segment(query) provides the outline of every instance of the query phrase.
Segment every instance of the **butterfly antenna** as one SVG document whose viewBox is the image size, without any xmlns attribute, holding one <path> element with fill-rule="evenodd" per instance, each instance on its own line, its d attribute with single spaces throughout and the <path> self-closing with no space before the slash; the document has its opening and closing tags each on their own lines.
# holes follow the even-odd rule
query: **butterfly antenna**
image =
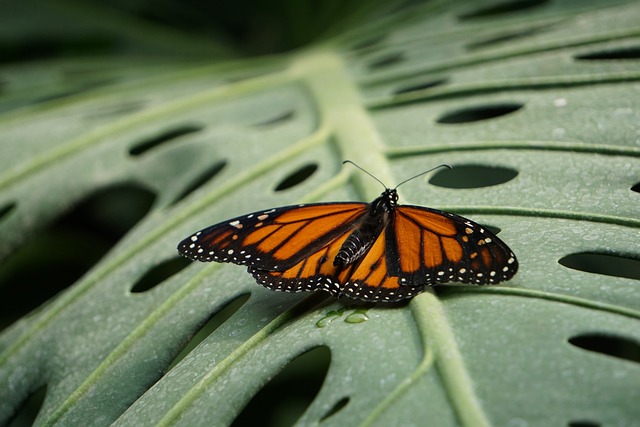
<svg viewBox="0 0 640 427">
<path fill-rule="evenodd" d="M 442 164 L 420 173 L 407 179 L 406 179 L 395 186 L 394 189 L 396 189 L 400 186 L 409 181 L 426 174 L 442 167 L 445 167 L 449 169 L 453 169 L 454 168 L 450 165 L 446 164 Z"/>
<path fill-rule="evenodd" d="M 372 174 L 352 161 L 348 160 L 346 160 L 342 162 L 343 164 L 348 163 L 352 164 L 354 166 L 362 171 L 374 179 L 378 182 L 386 189 L 387 189 L 387 186 L 380 180 Z"/>
</svg>

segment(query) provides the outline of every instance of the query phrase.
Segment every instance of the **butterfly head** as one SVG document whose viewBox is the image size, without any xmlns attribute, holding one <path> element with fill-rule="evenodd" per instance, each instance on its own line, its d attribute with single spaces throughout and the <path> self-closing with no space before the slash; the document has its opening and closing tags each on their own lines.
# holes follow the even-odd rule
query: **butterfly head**
<svg viewBox="0 0 640 427">
<path fill-rule="evenodd" d="M 396 189 L 386 188 L 384 192 L 376 199 L 372 203 L 374 212 L 378 213 L 385 212 L 389 212 L 395 209 L 397 205 L 398 199 L 398 194 Z"/>
</svg>

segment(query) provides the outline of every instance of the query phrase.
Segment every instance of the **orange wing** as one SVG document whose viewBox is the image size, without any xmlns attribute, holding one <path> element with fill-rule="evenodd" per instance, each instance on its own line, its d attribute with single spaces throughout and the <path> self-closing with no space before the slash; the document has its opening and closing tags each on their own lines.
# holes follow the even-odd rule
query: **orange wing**
<svg viewBox="0 0 640 427">
<path fill-rule="evenodd" d="M 353 226 L 366 210 L 368 205 L 364 203 L 321 203 L 282 207 L 238 217 L 209 227 L 195 233 L 181 242 L 178 246 L 179 253 L 191 259 L 205 262 L 210 261 L 229 262 L 269 271 L 285 271 L 298 263 L 305 258 L 316 253 L 328 244 L 345 235 Z"/>
</svg>

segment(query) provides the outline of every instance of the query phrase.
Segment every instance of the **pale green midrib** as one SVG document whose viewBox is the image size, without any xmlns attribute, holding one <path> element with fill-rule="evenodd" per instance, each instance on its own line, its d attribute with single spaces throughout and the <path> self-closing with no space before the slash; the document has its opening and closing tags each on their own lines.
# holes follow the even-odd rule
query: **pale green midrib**
<svg viewBox="0 0 640 427">
<path fill-rule="evenodd" d="M 387 183 L 394 182 L 388 161 L 384 153 L 384 144 L 363 103 L 353 77 L 348 72 L 340 57 L 330 52 L 320 51 L 301 56 L 293 63 L 292 71 L 306 86 L 316 104 L 322 122 L 330 128 L 340 160 L 352 160 L 365 169 L 373 173 L 382 181 Z M 363 200 L 373 200 L 381 191 L 380 185 L 364 174 L 359 172 L 352 175 Z"/>
<path fill-rule="evenodd" d="M 375 85 L 393 81 L 397 82 L 410 77 L 420 75 L 428 75 L 451 70 L 512 58 L 539 53 L 585 46 L 598 43 L 640 36 L 640 27 L 635 27 L 619 30 L 595 34 L 580 35 L 571 40 L 563 39 L 555 40 L 545 43 L 537 43 L 531 46 L 527 45 L 522 47 L 500 49 L 491 52 L 466 55 L 459 59 L 454 59 L 426 66 L 405 67 L 402 70 L 376 74 L 372 77 L 360 79 L 363 85 Z"/>
<path fill-rule="evenodd" d="M 156 427 L 164 427 L 168 426 L 179 425 L 179 418 L 184 414 L 209 386 L 222 376 L 226 372 L 238 361 L 250 351 L 258 346 L 270 336 L 276 332 L 288 322 L 294 319 L 300 314 L 308 311 L 324 301 L 328 295 L 323 292 L 315 292 L 281 314 L 242 344 L 209 371 L 176 402 L 164 415 L 156 424 Z"/>
<path fill-rule="evenodd" d="M 303 58 L 294 68 L 299 74 L 302 81 L 306 82 L 313 97 L 317 101 L 322 119 L 333 131 L 334 139 L 340 153 L 373 173 L 384 182 L 393 182 L 383 142 L 361 98 L 353 79 L 338 56 L 322 53 L 310 58 Z M 427 304 L 429 314 L 419 313 L 417 318 L 423 339 L 423 343 L 429 340 L 436 350 L 435 357 L 456 412 L 464 426 L 488 426 L 486 419 L 475 397 L 451 329 L 442 309 L 441 304 L 431 292 L 426 292 L 414 299 L 413 304 Z M 369 414 L 364 423 L 372 423 L 381 414 L 380 409 L 385 407 L 407 390 L 429 367 L 430 347 L 424 347 L 422 361 L 416 371 L 409 378 L 407 383 L 401 385 Z M 365 198 L 371 199 L 378 195 L 380 189 L 378 183 L 365 176 L 366 179 L 358 182 Z M 451 360 L 441 361 L 443 349 L 457 357 Z M 364 174 L 359 173 L 355 177 L 362 179 Z M 431 325 L 425 326 L 425 322 Z"/>
<path fill-rule="evenodd" d="M 321 127 L 309 137 L 260 163 L 255 167 L 244 172 L 201 199 L 173 215 L 154 229 L 150 231 L 142 238 L 99 267 L 70 289 L 68 293 L 64 293 L 52 303 L 48 310 L 35 320 L 30 327 L 21 334 L 20 338 L 10 345 L 0 356 L 0 367 L 7 362 L 10 357 L 17 352 L 51 320 L 60 313 L 70 304 L 87 292 L 99 281 L 121 266 L 131 260 L 135 255 L 163 237 L 168 232 L 189 217 L 196 214 L 209 204 L 230 193 L 286 160 L 325 140 L 327 132 L 326 128 Z"/>
<path fill-rule="evenodd" d="M 430 347 L 433 352 L 436 366 L 450 402 L 461 425 L 467 427 L 489 427 L 490 424 L 477 398 L 472 381 L 467 372 L 463 358 L 456 343 L 454 333 L 448 320 L 442 303 L 433 292 L 422 292 L 411 301 L 411 308 L 419 330 L 424 346 Z"/>
<path fill-rule="evenodd" d="M 27 162 L 20 164 L 14 168 L 10 169 L 0 176 L 0 191 L 26 176 L 37 173 L 45 168 L 79 152 L 102 142 L 107 138 L 130 130 L 144 123 L 151 121 L 173 116 L 177 113 L 215 102 L 228 97 L 236 97 L 249 92 L 263 90 L 277 85 L 281 85 L 291 81 L 292 76 L 284 72 L 268 75 L 201 92 L 183 99 L 167 103 L 159 107 L 143 111 L 84 134 L 77 138 L 49 150 Z"/>
<path fill-rule="evenodd" d="M 574 296 L 531 289 L 502 286 L 487 286 L 445 285 L 447 288 L 446 292 L 462 292 L 484 294 L 496 294 L 541 299 L 563 303 L 592 309 L 606 312 L 636 319 L 640 319 L 640 311 L 635 309 Z"/>
<path fill-rule="evenodd" d="M 498 140 L 496 141 L 467 141 L 455 142 L 447 144 L 434 144 L 427 146 L 390 147 L 386 151 L 389 157 L 396 158 L 421 154 L 430 154 L 456 151 L 480 151 L 502 149 L 573 152 L 590 153 L 615 156 L 640 157 L 640 148 L 631 146 L 617 146 L 602 144 L 587 143 L 576 141 L 546 141 L 524 140 L 520 141 L 514 140 Z"/>
</svg>

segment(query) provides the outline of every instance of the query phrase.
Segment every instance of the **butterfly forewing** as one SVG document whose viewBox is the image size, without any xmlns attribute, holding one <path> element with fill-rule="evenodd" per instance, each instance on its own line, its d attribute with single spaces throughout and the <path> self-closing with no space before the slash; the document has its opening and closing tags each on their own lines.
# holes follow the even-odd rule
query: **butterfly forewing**
<svg viewBox="0 0 640 427">
<path fill-rule="evenodd" d="M 294 265 L 304 258 L 314 253 L 331 241 L 351 228 L 351 224 L 366 210 L 367 203 L 326 203 L 291 206 L 262 211 L 235 218 L 199 231 L 182 241 L 178 246 L 178 250 L 182 255 L 194 260 L 206 262 L 210 261 L 229 262 L 248 266 L 264 270 L 283 271 Z"/>
</svg>

